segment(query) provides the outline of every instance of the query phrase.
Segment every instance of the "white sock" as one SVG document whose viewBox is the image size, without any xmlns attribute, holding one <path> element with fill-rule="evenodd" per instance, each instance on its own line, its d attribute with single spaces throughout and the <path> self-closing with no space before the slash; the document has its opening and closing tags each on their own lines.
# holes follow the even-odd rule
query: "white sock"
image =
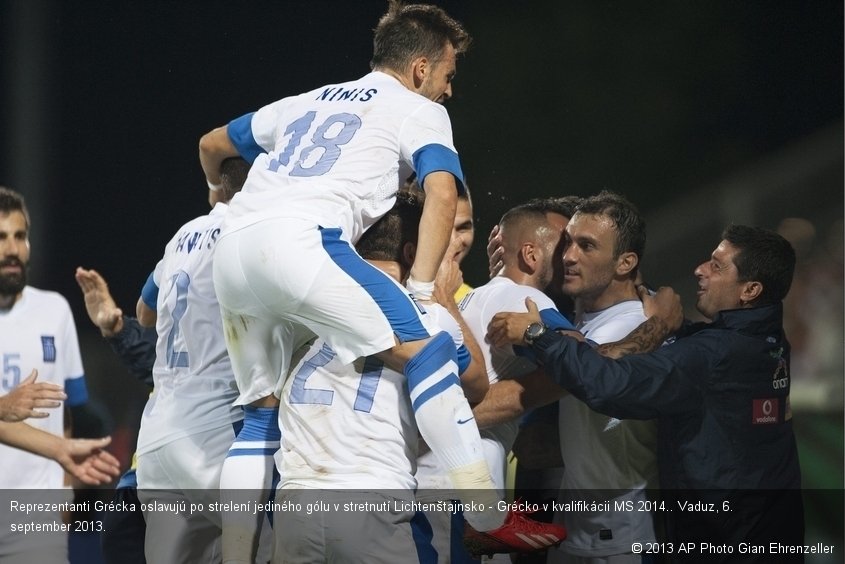
<svg viewBox="0 0 845 564">
<path fill-rule="evenodd" d="M 277 477 L 273 456 L 280 446 L 280 433 L 278 425 L 278 408 L 258 408 L 246 406 L 244 410 L 244 424 L 232 445 L 224 462 L 220 480 L 221 502 L 233 504 L 232 510 L 223 510 L 221 515 L 223 524 L 222 541 L 223 564 L 254 564 L 261 536 L 270 539 L 268 518 L 265 512 L 256 513 L 253 509 L 257 504 L 266 505 L 271 498 Z"/>
<path fill-rule="evenodd" d="M 460 493 L 462 502 L 475 504 L 479 511 L 465 511 L 465 518 L 476 530 L 485 531 L 495 529 L 503 524 L 506 514 L 497 508 L 498 496 L 483 454 L 480 435 L 470 407 L 460 386 L 455 346 L 450 336 L 442 331 L 406 364 L 405 370 L 416 421 L 421 435 L 440 462 L 446 469 L 456 489 L 465 490 Z"/>
</svg>

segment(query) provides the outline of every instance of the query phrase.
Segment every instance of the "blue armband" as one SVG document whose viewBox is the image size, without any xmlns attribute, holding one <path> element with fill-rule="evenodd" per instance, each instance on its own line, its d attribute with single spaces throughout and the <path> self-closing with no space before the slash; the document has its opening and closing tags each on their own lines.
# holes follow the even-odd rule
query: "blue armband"
<svg viewBox="0 0 845 564">
<path fill-rule="evenodd" d="M 88 399 L 88 393 L 84 375 L 66 379 L 64 385 L 67 398 L 65 402 L 68 407 L 75 407 L 87 403 Z"/>
<path fill-rule="evenodd" d="M 450 172 L 455 178 L 459 194 L 464 192 L 464 178 L 459 159 L 458 154 L 454 151 L 440 144 L 428 144 L 418 149 L 412 156 L 413 164 L 420 185 L 424 190 L 424 180 L 427 175 L 433 172 L 440 171 Z"/>
<path fill-rule="evenodd" d="M 252 133 L 251 122 L 254 112 L 246 114 L 231 121 L 227 127 L 227 133 L 230 140 L 238 151 L 241 157 L 249 163 L 252 164 L 259 155 L 267 152 L 256 141 Z"/>
<path fill-rule="evenodd" d="M 154 280 L 154 273 L 150 273 L 141 291 L 141 298 L 144 304 L 152 310 L 157 311 L 157 298 L 159 289 Z"/>
</svg>

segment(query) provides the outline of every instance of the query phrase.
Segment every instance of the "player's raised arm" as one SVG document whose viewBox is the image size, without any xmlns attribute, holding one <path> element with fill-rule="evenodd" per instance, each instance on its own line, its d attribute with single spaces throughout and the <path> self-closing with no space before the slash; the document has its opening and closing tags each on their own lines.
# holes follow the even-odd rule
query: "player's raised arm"
<svg viewBox="0 0 845 564">
<path fill-rule="evenodd" d="M 221 176 L 221 164 L 227 158 L 241 156 L 228 135 L 228 125 L 216 128 L 202 136 L 199 143 L 199 158 L 201 166 L 205 174 L 209 189 L 209 203 L 213 206 L 218 200 L 218 194 L 224 185 Z"/>
<path fill-rule="evenodd" d="M 463 279 L 458 262 L 447 255 L 437 274 L 433 296 L 435 302 L 443 306 L 458 324 L 463 335 L 463 343 L 470 355 L 471 361 L 466 370 L 460 374 L 461 386 L 467 399 L 471 403 L 480 402 L 485 396 L 490 386 L 483 354 L 478 343 L 460 312 L 453 298 L 457 289 L 461 286 Z M 454 250 L 450 247 L 449 253 Z"/>
<path fill-rule="evenodd" d="M 408 289 L 421 299 L 430 299 L 433 289 L 435 277 L 451 238 L 451 233 L 457 206 L 457 184 L 451 172 L 437 171 L 427 175 L 423 183 L 426 195 L 419 231 L 419 242 L 415 259 L 407 285 Z"/>
<path fill-rule="evenodd" d="M 116 304 L 103 277 L 96 270 L 78 267 L 74 276 L 83 294 L 87 313 L 91 320 L 100 330 L 103 337 L 112 337 L 122 329 L 124 323 L 122 310 Z"/>
</svg>

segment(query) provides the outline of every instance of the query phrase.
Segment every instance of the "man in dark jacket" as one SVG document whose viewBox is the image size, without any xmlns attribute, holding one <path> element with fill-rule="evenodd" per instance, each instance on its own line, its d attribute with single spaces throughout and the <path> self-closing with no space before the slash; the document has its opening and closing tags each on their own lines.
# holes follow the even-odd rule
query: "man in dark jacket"
<svg viewBox="0 0 845 564">
<path fill-rule="evenodd" d="M 694 269 L 699 281 L 696 308 L 712 322 L 688 324 L 679 331 L 675 342 L 652 353 L 612 360 L 599 355 L 587 344 L 537 327 L 532 314 L 499 314 L 490 325 L 492 341 L 529 344 L 556 382 L 595 410 L 617 418 L 658 419 L 660 479 L 664 503 L 657 508 L 666 518 L 669 546 L 660 553 L 672 552 L 670 559 L 736 562 L 803 562 L 803 555 L 782 552 L 803 544 L 804 526 L 798 457 L 791 419 L 789 358 L 790 348 L 782 329 L 782 301 L 790 288 L 796 257 L 791 245 L 778 234 L 755 227 L 729 226 L 710 259 Z"/>
</svg>

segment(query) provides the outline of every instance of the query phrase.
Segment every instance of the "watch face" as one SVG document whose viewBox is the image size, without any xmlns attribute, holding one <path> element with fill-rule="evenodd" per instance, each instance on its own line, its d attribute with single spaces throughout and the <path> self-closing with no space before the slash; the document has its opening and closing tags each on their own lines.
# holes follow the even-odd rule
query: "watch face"
<svg viewBox="0 0 845 564">
<path fill-rule="evenodd" d="M 545 326 L 541 323 L 531 323 L 526 330 L 525 335 L 525 340 L 530 342 L 539 337 L 545 332 Z"/>
</svg>

